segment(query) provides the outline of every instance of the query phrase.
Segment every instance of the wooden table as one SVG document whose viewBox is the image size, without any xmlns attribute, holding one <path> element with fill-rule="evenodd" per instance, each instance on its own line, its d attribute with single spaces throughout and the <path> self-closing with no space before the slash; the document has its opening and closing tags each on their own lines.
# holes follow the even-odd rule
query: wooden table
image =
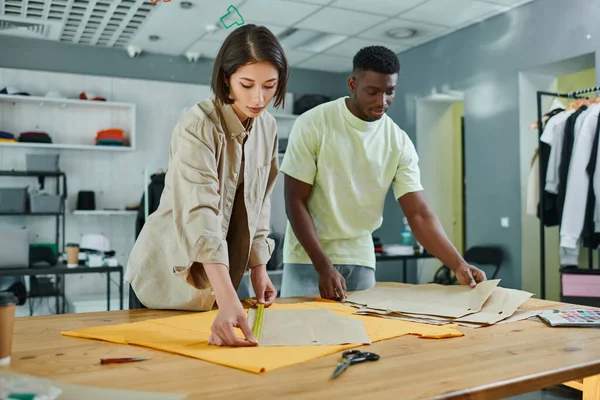
<svg viewBox="0 0 600 400">
<path fill-rule="evenodd" d="M 16 320 L 12 371 L 50 378 L 74 384 L 146 391 L 187 393 L 190 399 L 256 399 L 275 398 L 312 399 L 319 398 L 386 399 L 403 400 L 421 398 L 450 399 L 495 399 L 519 394 L 595 375 L 582 383 L 586 386 L 585 400 L 600 399 L 600 329 L 564 328 L 551 328 L 538 321 L 524 321 L 477 329 L 460 328 L 466 336 L 452 339 L 430 340 L 407 336 L 381 342 L 364 347 L 381 355 L 381 359 L 374 363 L 352 366 L 338 380 L 328 380 L 340 356 L 333 355 L 302 364 L 258 375 L 156 350 L 61 336 L 59 331 L 171 316 L 184 313 L 146 310 L 136 310 L 21 318 Z M 151 360 L 138 363 L 104 366 L 98 364 L 100 357 L 151 356 Z M 529 309 L 563 308 L 564 304 L 530 299 L 523 307 Z"/>
</svg>

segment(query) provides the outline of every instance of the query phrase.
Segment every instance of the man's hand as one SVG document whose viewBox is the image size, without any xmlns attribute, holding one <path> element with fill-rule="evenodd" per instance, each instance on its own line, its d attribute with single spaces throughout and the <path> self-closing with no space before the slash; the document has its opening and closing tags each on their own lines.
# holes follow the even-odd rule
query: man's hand
<svg viewBox="0 0 600 400">
<path fill-rule="evenodd" d="M 345 301 L 347 296 L 346 293 L 346 286 L 345 279 L 339 271 L 331 265 L 316 269 L 319 275 L 319 288 L 321 297 L 327 299 Z"/>
<path fill-rule="evenodd" d="M 251 301 L 255 306 L 258 304 L 264 304 L 265 307 L 269 307 L 273 303 L 277 296 L 277 292 L 268 275 L 265 264 L 254 267 L 251 270 L 251 280 L 256 297 L 256 300 Z"/>
<path fill-rule="evenodd" d="M 462 264 L 454 270 L 456 276 L 458 281 L 462 285 L 470 285 L 471 287 L 475 287 L 477 283 L 484 281 L 487 279 L 485 272 L 481 270 L 474 266 L 467 264 Z"/>
<path fill-rule="evenodd" d="M 246 312 L 239 301 L 236 299 L 221 306 L 220 304 L 218 314 L 211 328 L 211 335 L 208 341 L 209 345 L 223 346 L 244 347 L 253 346 L 257 345 L 257 340 L 253 335 L 248 323 Z M 240 328 L 246 339 L 241 339 L 237 337 L 234 328 Z"/>
</svg>

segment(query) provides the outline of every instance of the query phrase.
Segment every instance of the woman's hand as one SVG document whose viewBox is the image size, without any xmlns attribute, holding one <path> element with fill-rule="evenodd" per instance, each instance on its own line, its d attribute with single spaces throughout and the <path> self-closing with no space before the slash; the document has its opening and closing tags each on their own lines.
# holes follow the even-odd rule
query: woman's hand
<svg viewBox="0 0 600 400">
<path fill-rule="evenodd" d="M 208 342 L 210 345 L 225 346 L 234 346 L 236 347 L 257 345 L 257 341 L 254 337 L 248 323 L 247 315 L 239 300 L 228 273 L 228 268 L 222 264 L 205 264 L 204 268 L 207 274 L 214 292 L 219 309 L 218 314 L 211 328 L 211 335 Z M 241 339 L 236 336 L 235 328 L 240 328 L 246 339 Z"/>
<path fill-rule="evenodd" d="M 223 346 L 244 347 L 253 346 L 257 345 L 257 341 L 253 335 L 248 323 L 246 312 L 239 301 L 236 299 L 219 307 L 218 314 L 211 328 L 211 335 L 208 341 L 209 345 Z M 237 337 L 234 328 L 240 328 L 246 339 L 241 339 Z"/>
<path fill-rule="evenodd" d="M 256 300 L 252 300 L 253 305 L 264 304 L 265 307 L 269 307 L 273 303 L 277 296 L 277 292 L 268 275 L 265 264 L 254 267 L 251 270 L 251 279 L 254 291 L 256 295 Z"/>
</svg>

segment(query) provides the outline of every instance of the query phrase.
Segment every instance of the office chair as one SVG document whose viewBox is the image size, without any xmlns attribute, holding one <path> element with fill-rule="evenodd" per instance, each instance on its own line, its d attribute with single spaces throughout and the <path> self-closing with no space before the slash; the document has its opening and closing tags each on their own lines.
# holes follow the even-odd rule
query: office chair
<svg viewBox="0 0 600 400">
<path fill-rule="evenodd" d="M 470 264 L 475 264 L 476 266 L 483 265 L 491 265 L 495 267 L 493 274 L 489 279 L 495 279 L 505 258 L 505 252 L 500 246 L 493 246 L 473 246 L 466 251 L 464 258 Z"/>
<path fill-rule="evenodd" d="M 476 266 L 485 265 L 491 265 L 495 267 L 493 275 L 487 279 L 495 279 L 505 257 L 504 250 L 498 246 L 475 246 L 468 249 L 464 255 L 465 261 Z M 429 283 L 435 283 L 445 285 L 454 285 L 459 283 L 449 267 L 442 265 L 436 272 L 434 275 L 434 279 Z"/>
</svg>

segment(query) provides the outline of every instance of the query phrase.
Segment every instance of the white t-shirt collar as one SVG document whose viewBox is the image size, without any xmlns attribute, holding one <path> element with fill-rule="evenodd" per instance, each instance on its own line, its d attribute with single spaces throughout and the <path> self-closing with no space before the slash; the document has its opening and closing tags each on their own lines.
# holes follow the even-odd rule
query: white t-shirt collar
<svg viewBox="0 0 600 400">
<path fill-rule="evenodd" d="M 378 120 L 370 122 L 365 121 L 355 116 L 349 109 L 345 101 L 350 97 L 346 96 L 339 99 L 340 105 L 341 110 L 345 120 L 355 129 L 366 133 L 371 132 L 379 127 L 380 124 L 385 117 L 385 115 Z"/>
</svg>

